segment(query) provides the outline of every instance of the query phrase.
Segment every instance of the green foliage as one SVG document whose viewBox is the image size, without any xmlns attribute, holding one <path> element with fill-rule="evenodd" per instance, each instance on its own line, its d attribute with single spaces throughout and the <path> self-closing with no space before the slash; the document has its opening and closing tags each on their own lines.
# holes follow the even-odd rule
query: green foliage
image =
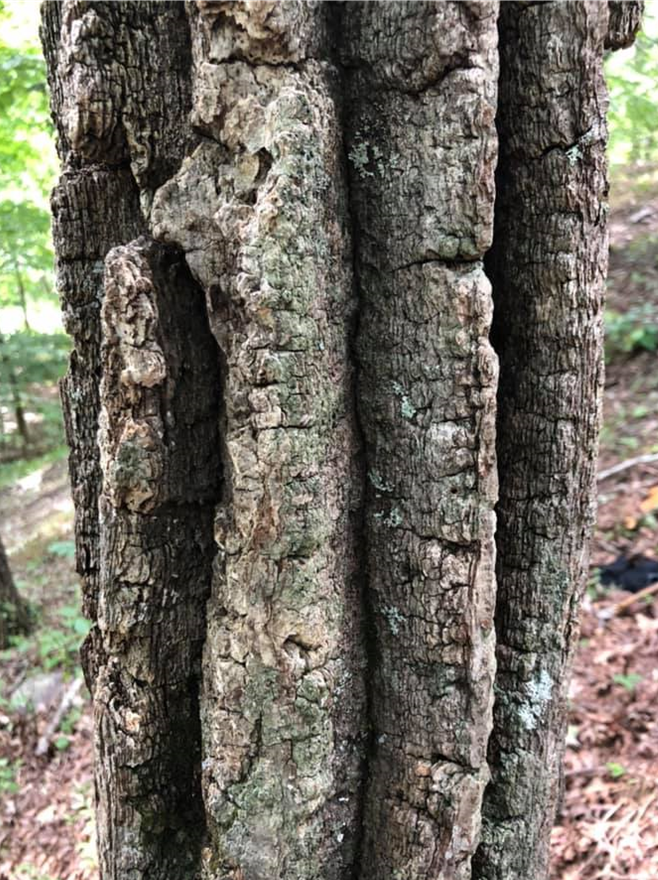
<svg viewBox="0 0 658 880">
<path fill-rule="evenodd" d="M 5 306 L 19 306 L 23 312 L 23 326 L 29 329 L 28 303 L 36 299 L 54 298 L 52 277 L 53 255 L 50 239 L 50 218 L 47 210 L 30 201 L 21 201 L 14 198 L 0 198 L 0 305 Z"/>
<path fill-rule="evenodd" d="M 64 438 L 59 397 L 55 386 L 65 371 L 68 358 L 69 340 L 64 333 L 42 334 L 31 331 L 21 331 L 6 337 L 0 337 L 0 411 L 4 416 L 0 424 L 0 450 L 21 449 L 25 452 L 27 443 L 31 438 L 38 451 L 62 444 Z M 25 426 L 29 431 L 27 439 L 20 428 L 17 412 L 19 407 L 25 413 L 30 412 L 31 424 Z"/>
<path fill-rule="evenodd" d="M 20 384 L 26 388 L 33 384 L 55 384 L 63 374 L 67 364 L 69 348 L 69 338 L 63 333 L 46 334 L 24 331 L 19 331 L 5 338 L 2 344 L 2 353 L 9 358 Z M 6 372 L 0 374 L 4 376 L 6 382 Z M 0 364 L 0 371 L 4 368 Z"/>
<path fill-rule="evenodd" d="M 6 659 L 16 652 L 23 654 L 34 654 L 37 665 L 45 671 L 60 669 L 72 675 L 79 667 L 79 650 L 83 639 L 90 629 L 90 623 L 81 615 L 78 605 L 67 605 L 58 610 L 58 626 L 42 626 L 31 635 L 10 638 L 11 647 L 0 653 L 0 659 Z"/>
<path fill-rule="evenodd" d="M 70 710 L 62 720 L 59 730 L 66 736 L 70 736 L 73 734 L 82 715 L 82 710 L 78 705 Z"/>
<path fill-rule="evenodd" d="M 56 541 L 49 544 L 47 548 L 47 552 L 52 555 L 61 558 L 73 559 L 75 556 L 75 545 L 74 541 L 66 540 L 68 541 Z"/>
<path fill-rule="evenodd" d="M 608 772 L 613 779 L 619 779 L 623 777 L 627 772 L 625 768 L 620 764 L 616 762 L 606 762 L 606 768 Z"/>
<path fill-rule="evenodd" d="M 9 45 L 3 38 L 0 42 L 0 159 L 1 175 L 20 177 L 26 172 L 37 179 L 44 187 L 48 185 L 51 171 L 39 146 L 44 141 L 35 136 L 45 134 L 52 137 L 53 131 L 49 111 L 46 78 L 45 63 L 38 45 Z M 0 21 L 4 25 L 9 17 L 9 11 L 3 3 L 0 7 Z"/>
<path fill-rule="evenodd" d="M 29 474 L 42 469 L 48 465 L 65 458 L 68 452 L 68 448 L 64 445 L 60 445 L 42 455 L 35 458 L 25 459 L 0 464 L 0 490 L 12 485 Z"/>
<path fill-rule="evenodd" d="M 629 674 L 617 674 L 613 675 L 613 682 L 620 685 L 629 692 L 633 693 L 638 684 L 642 681 L 642 676 L 636 673 L 631 673 Z"/>
<path fill-rule="evenodd" d="M 20 37 L 11 27 L 12 23 L 33 14 L 34 9 L 10 3 L 0 5 L 0 23 L 2 30 L 0 41 L 0 308 L 19 305 L 27 322 L 29 302 L 46 298 L 54 300 L 52 277 L 53 255 L 50 241 L 48 199 L 56 174 L 56 160 L 54 148 L 54 132 L 49 111 L 45 65 L 34 30 L 26 37 Z"/>
<path fill-rule="evenodd" d="M 632 47 L 621 52 L 611 53 L 607 58 L 605 68 L 610 97 L 609 121 L 610 137 L 610 153 L 613 164 L 646 164 L 658 160 L 658 104 L 655 99 L 656 82 L 658 78 L 658 19 L 652 5 L 646 4 L 643 27 Z"/>
<path fill-rule="evenodd" d="M 627 312 L 622 313 L 608 309 L 605 314 L 605 338 L 606 360 L 610 363 L 616 356 L 632 354 L 642 351 L 658 351 L 658 311 L 655 305 L 651 303 L 645 303 L 640 306 L 631 307 Z"/>
<path fill-rule="evenodd" d="M 53 278 L 53 255 L 50 236 L 49 194 L 55 180 L 57 165 L 46 83 L 46 73 L 37 34 L 38 15 L 35 5 L 0 1 L 0 323 L 3 331 L 0 340 L 0 454 L 6 460 L 15 457 L 16 449 L 26 450 L 30 443 L 30 424 L 37 424 L 37 449 L 61 443 L 63 438 L 59 406 L 54 394 L 45 395 L 37 385 L 52 385 L 61 375 L 68 345 L 63 334 L 54 334 L 52 316 L 57 312 Z M 27 332 L 39 323 L 50 331 L 43 335 Z M 8 331 L 21 325 L 25 332 L 7 335 Z M 4 424 L 13 420 L 13 430 L 7 431 Z"/>
<path fill-rule="evenodd" d="M 16 794 L 19 790 L 19 786 L 16 780 L 17 772 L 20 766 L 20 761 L 10 762 L 9 758 L 3 757 L 0 760 L 0 794 Z"/>
</svg>

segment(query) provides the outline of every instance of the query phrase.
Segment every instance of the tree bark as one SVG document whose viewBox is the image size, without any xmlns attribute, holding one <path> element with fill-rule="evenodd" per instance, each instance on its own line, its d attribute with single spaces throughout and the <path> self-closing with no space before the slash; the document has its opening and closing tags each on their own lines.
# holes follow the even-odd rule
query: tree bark
<svg viewBox="0 0 658 880">
<path fill-rule="evenodd" d="M 532 5 L 503 3 L 499 22 L 501 70 L 498 117 L 499 149 L 494 243 L 486 261 L 494 292 L 495 312 L 492 340 L 502 362 L 498 395 L 497 446 L 501 483 L 496 537 L 498 595 L 496 609 L 497 668 L 494 728 L 488 747 L 492 778 L 485 797 L 483 838 L 473 876 L 485 880 L 540 878 L 547 876 L 550 834 L 560 795 L 570 661 L 577 642 L 578 610 L 587 575 L 589 537 L 592 524 L 602 379 L 602 304 L 607 266 L 605 87 L 601 63 L 607 22 L 606 6 L 597 2 L 555 3 Z"/>
<path fill-rule="evenodd" d="M 252 8 L 203 2 L 190 16 L 193 52 L 194 124 L 204 139 L 172 180 L 157 191 L 150 218 L 157 238 L 180 245 L 207 295 L 210 323 L 224 363 L 223 454 L 226 479 L 215 528 L 218 553 L 208 614 L 201 712 L 204 732 L 204 789 L 216 877 L 346 877 L 353 859 L 364 734 L 361 615 L 352 510 L 359 509 L 360 480 L 354 484 L 356 436 L 348 346 L 354 304 L 349 233 L 346 226 L 346 183 L 334 95 L 338 76 L 327 52 L 325 4 L 255 4 Z"/>
<path fill-rule="evenodd" d="M 564 698 L 590 525 L 600 386 L 600 306 L 605 263 L 605 95 L 600 74 L 604 44 L 628 39 L 636 19 L 613 9 L 599 3 L 506 3 L 484 2 L 89 2 L 46 3 L 43 34 L 64 168 L 53 202 L 59 286 L 74 351 L 63 389 L 76 514 L 77 555 L 92 632 L 83 652 L 96 716 L 96 776 L 101 880 L 199 878 L 206 880 L 461 880 L 544 877 L 563 738 Z M 498 476 L 501 481 L 496 575 L 494 537 Z M 499 136 L 498 196 L 493 199 Z"/>
<path fill-rule="evenodd" d="M 496 4 L 358 3 L 345 5 L 342 26 L 347 102 L 346 130 L 356 239 L 355 268 L 360 298 L 357 356 L 359 367 L 359 409 L 368 479 L 364 509 L 364 537 L 371 636 L 371 738 L 360 877 L 470 878 L 470 860 L 479 839 L 481 797 L 488 777 L 486 750 L 491 723 L 494 664 L 494 605 L 495 401 L 497 361 L 487 339 L 493 303 L 481 262 L 492 236 L 497 72 Z"/>
<path fill-rule="evenodd" d="M 605 49 L 618 49 L 630 47 L 641 25 L 644 6 L 644 0 L 613 0 L 608 3 L 609 18 L 605 42 Z"/>
<path fill-rule="evenodd" d="M 28 633 L 30 627 L 29 609 L 20 596 L 15 585 L 4 546 L 0 538 L 0 650 L 3 650 L 9 646 L 9 636 Z"/>
</svg>

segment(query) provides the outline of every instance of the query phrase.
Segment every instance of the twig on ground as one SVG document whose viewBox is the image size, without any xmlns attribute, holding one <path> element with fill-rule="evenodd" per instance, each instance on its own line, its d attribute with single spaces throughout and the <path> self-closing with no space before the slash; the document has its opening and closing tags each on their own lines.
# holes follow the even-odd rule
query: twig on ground
<svg viewBox="0 0 658 880">
<path fill-rule="evenodd" d="M 48 725 L 44 733 L 40 738 L 35 749 L 35 755 L 39 757 L 45 755 L 49 751 L 52 738 L 59 728 L 59 725 L 73 703 L 83 683 L 83 678 L 75 678 L 67 688 L 62 697 L 57 710 Z"/>
<path fill-rule="evenodd" d="M 618 616 L 622 614 L 631 606 L 636 602 L 658 593 L 658 582 L 655 582 L 628 597 L 620 602 L 614 607 L 613 616 Z"/>
<path fill-rule="evenodd" d="M 611 467 L 599 472 L 597 476 L 597 481 L 601 482 L 609 477 L 640 464 L 648 464 L 658 462 L 658 453 L 652 453 L 638 456 L 621 462 Z"/>
</svg>

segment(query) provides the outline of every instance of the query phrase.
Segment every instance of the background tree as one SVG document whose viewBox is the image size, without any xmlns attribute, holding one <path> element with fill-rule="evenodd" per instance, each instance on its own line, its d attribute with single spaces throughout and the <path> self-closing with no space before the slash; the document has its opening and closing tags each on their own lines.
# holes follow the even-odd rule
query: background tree
<svg viewBox="0 0 658 880">
<path fill-rule="evenodd" d="M 29 610 L 19 595 L 14 582 L 3 543 L 0 538 L 0 651 L 8 647 L 10 635 L 25 634 L 29 629 Z"/>
<path fill-rule="evenodd" d="M 0 40 L 0 291 L 0 412 L 5 416 L 0 425 L 0 461 L 6 461 L 40 452 L 62 441 L 61 415 L 48 388 L 61 374 L 68 347 L 56 309 L 48 195 L 56 174 L 56 157 L 52 142 L 53 127 L 49 115 L 44 61 L 38 47 L 16 28 L 16 7 L 0 2 L 2 33 Z"/>
<path fill-rule="evenodd" d="M 622 4 L 580 3 L 508 4 L 484 3 L 198 3 L 46 3 L 43 34 L 64 168 L 53 198 L 59 282 L 74 348 L 64 390 L 85 608 L 94 622 L 84 657 L 95 706 L 100 862 L 105 878 L 440 878 L 542 878 L 559 776 L 565 686 L 585 568 L 599 418 L 602 295 L 606 261 L 603 54 L 606 42 L 626 42 L 637 21 Z M 494 512 L 500 478 L 498 564 L 494 575 Z M 494 169 L 499 155 L 498 200 L 494 206 Z"/>
</svg>

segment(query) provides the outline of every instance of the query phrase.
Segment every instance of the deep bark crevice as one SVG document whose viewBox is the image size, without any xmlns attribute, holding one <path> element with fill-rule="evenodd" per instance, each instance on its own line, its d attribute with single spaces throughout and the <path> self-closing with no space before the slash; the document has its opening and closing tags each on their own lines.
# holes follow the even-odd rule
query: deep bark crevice
<svg viewBox="0 0 658 880">
<path fill-rule="evenodd" d="M 348 354 L 351 373 L 351 405 L 353 409 L 357 448 L 354 479 L 358 484 L 354 494 L 360 501 L 358 510 L 353 513 L 355 544 L 358 549 L 358 569 L 357 576 L 361 610 L 361 637 L 364 648 L 365 668 L 363 672 L 365 691 L 366 737 L 358 795 L 359 803 L 356 819 L 355 842 L 350 880 L 360 880 L 366 827 L 366 794 L 371 765 L 377 748 L 374 715 L 372 680 L 380 660 L 376 634 L 375 615 L 369 583 L 367 510 L 368 476 L 371 472 L 368 461 L 368 448 L 361 415 L 360 392 L 360 366 L 358 340 L 361 334 L 362 308 L 359 251 L 359 226 L 354 203 L 352 171 L 350 164 L 347 135 L 348 117 L 345 105 L 346 99 L 347 67 L 339 55 L 340 37 L 345 9 L 343 3 L 335 4 L 329 26 L 332 39 L 332 60 L 338 72 L 341 102 L 339 120 L 342 136 L 342 161 L 346 180 L 348 223 L 350 229 L 352 278 L 355 297 L 355 305 L 348 335 Z"/>
<path fill-rule="evenodd" d="M 99 842 L 104 876 L 162 878 L 199 873 L 205 822 L 201 786 L 201 737 L 199 701 L 202 650 L 205 637 L 205 608 L 209 595 L 215 546 L 213 538 L 214 511 L 220 487 L 219 436 L 219 368 L 216 345 L 208 324 L 204 293 L 191 276 L 179 250 L 141 239 L 110 251 L 106 260 L 105 298 L 102 309 L 101 466 L 103 472 L 100 591 L 96 639 L 94 688 L 97 740 L 97 787 L 102 791 Z"/>
</svg>

